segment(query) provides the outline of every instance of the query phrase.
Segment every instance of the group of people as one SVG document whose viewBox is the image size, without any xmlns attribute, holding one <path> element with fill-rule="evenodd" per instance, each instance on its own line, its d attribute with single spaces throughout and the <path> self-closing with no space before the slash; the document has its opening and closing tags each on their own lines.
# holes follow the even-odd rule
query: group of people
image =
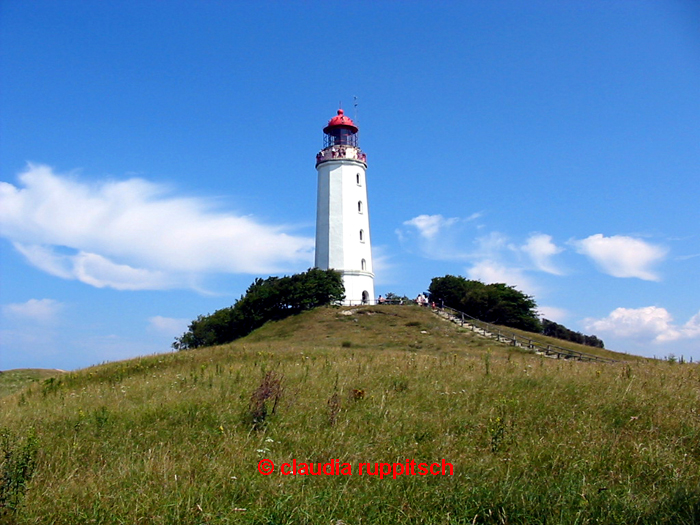
<svg viewBox="0 0 700 525">
<path fill-rule="evenodd" d="M 415 303 L 420 306 L 424 306 L 426 307 L 430 305 L 433 309 L 437 308 L 435 302 L 430 303 L 427 297 L 422 293 L 420 293 L 415 300 Z M 381 295 L 379 295 L 377 299 L 377 304 L 386 304 L 387 301 L 386 298 Z M 403 299 L 400 299 L 398 304 L 403 305 L 404 303 Z"/>
<path fill-rule="evenodd" d="M 425 306 L 425 307 L 429 306 L 433 309 L 436 309 L 437 306 L 435 302 L 429 302 L 426 296 L 422 293 L 420 293 L 417 297 L 415 301 L 419 306 Z"/>
</svg>

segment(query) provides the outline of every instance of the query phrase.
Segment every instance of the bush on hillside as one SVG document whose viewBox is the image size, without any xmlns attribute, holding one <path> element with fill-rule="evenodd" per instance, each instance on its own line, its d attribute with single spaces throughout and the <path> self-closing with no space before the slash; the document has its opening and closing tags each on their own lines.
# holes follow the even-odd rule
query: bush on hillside
<svg viewBox="0 0 700 525">
<path fill-rule="evenodd" d="M 516 328 L 598 348 L 604 348 L 604 342 L 594 335 L 589 336 L 569 329 L 564 326 L 546 319 L 539 320 L 535 299 L 519 291 L 515 288 L 501 283 L 487 285 L 479 281 L 466 279 L 459 276 L 447 275 L 443 277 L 433 278 L 429 289 L 429 301 L 453 308 L 483 321 Z"/>
<path fill-rule="evenodd" d="M 409 304 L 413 304 L 413 300 L 408 297 L 404 295 L 400 295 L 392 292 L 390 292 L 385 295 L 385 302 L 388 304 L 402 304 L 400 305 Z"/>
<path fill-rule="evenodd" d="M 39 442 L 35 430 L 31 427 L 24 441 L 13 435 L 7 428 L 0 429 L 0 522 L 5 523 L 4 519 L 8 519 L 19 509 L 30 481 L 34 473 L 39 447 Z"/>
<path fill-rule="evenodd" d="M 490 284 L 485 284 L 480 281 L 466 279 L 458 276 L 446 275 L 447 276 L 433 278 L 429 288 L 429 301 L 453 308 L 483 321 L 539 333 L 543 330 L 536 310 L 537 306 L 534 298 L 521 292 L 514 287 L 502 283 Z"/>
<path fill-rule="evenodd" d="M 340 274 L 333 270 L 324 270 L 313 268 L 304 273 L 281 277 L 258 278 L 250 285 L 245 294 L 230 307 L 224 308 L 205 316 L 201 315 L 191 322 L 187 331 L 173 343 L 173 349 L 182 350 L 227 343 L 244 336 L 271 320 L 279 320 L 315 307 L 339 302 L 344 299 L 344 288 Z"/>
<path fill-rule="evenodd" d="M 543 329 L 542 333 L 545 335 L 593 347 L 604 348 L 604 342 L 595 335 L 586 335 L 569 329 L 562 325 L 544 318 L 542 321 Z"/>
</svg>

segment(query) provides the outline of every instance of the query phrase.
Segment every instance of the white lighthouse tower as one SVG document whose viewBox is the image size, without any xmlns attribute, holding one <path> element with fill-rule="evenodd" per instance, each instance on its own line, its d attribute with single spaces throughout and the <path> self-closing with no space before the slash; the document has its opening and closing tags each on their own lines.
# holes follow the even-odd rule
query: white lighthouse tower
<svg viewBox="0 0 700 525">
<path fill-rule="evenodd" d="M 330 120 L 324 130 L 324 148 L 316 155 L 316 167 L 318 174 L 318 187 L 315 264 L 319 269 L 335 269 L 341 273 L 345 289 L 345 305 L 370 304 L 374 302 L 374 287 L 366 177 L 366 155 L 360 150 L 358 142 L 358 126 L 339 109 L 337 115 Z"/>
</svg>

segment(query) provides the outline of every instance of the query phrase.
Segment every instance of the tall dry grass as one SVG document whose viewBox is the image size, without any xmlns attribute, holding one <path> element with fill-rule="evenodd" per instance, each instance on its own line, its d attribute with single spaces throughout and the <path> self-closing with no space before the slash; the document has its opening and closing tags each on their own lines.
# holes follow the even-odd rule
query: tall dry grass
<svg viewBox="0 0 700 525">
<path fill-rule="evenodd" d="M 19 442 L 33 428 L 39 443 L 36 468 L 12 523 L 150 523 L 154 524 L 297 523 L 393 524 L 398 523 L 563 523 L 698 523 L 700 519 L 700 371 L 697 366 L 635 360 L 612 365 L 563 361 L 526 354 L 462 332 L 424 310 L 412 307 L 376 307 L 352 310 L 325 308 L 269 325 L 232 345 L 108 364 L 65 375 L 3 399 L 0 424 Z M 358 476 L 358 463 L 439 462 L 443 459 L 454 465 L 454 476 Z M 293 460 L 309 463 L 348 462 L 354 470 L 351 476 L 281 476 L 278 467 Z M 274 409 L 260 409 L 261 388 L 271 390 L 271 378 L 279 381 Z M 258 472 L 259 460 L 273 460 L 277 472 L 267 477 Z"/>
</svg>

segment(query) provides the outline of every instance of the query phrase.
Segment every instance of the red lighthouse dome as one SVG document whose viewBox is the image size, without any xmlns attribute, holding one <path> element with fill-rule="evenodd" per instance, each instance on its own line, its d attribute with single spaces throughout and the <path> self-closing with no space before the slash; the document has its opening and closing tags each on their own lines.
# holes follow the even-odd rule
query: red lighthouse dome
<svg viewBox="0 0 700 525">
<path fill-rule="evenodd" d="M 344 115 L 344 111 L 338 108 L 337 115 L 330 119 L 327 126 L 322 130 L 327 134 L 331 134 L 333 128 L 344 128 L 349 130 L 353 133 L 358 133 L 358 128 L 350 118 Z"/>
<path fill-rule="evenodd" d="M 352 119 L 344 115 L 344 111 L 338 108 L 337 115 L 330 119 L 327 126 L 323 129 L 324 135 L 324 148 L 335 146 L 350 146 L 358 148 L 358 128 L 355 124 Z"/>
</svg>

